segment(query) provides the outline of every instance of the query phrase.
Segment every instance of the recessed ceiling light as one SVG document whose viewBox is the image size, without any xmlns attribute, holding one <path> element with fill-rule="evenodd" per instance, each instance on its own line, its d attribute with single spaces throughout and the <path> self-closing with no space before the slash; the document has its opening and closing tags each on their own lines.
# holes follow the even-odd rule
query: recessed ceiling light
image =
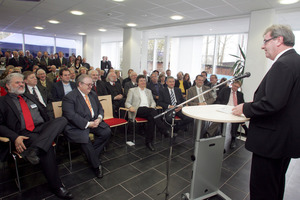
<svg viewBox="0 0 300 200">
<path fill-rule="evenodd" d="M 106 32 L 107 30 L 108 29 L 101 28 L 97 30 L 101 32 Z"/>
<path fill-rule="evenodd" d="M 128 23 L 127 26 L 132 27 L 136 27 L 138 25 L 134 23 Z"/>
<path fill-rule="evenodd" d="M 81 15 L 85 14 L 81 11 L 75 10 L 70 11 L 71 14 L 76 15 Z"/>
<path fill-rule="evenodd" d="M 87 34 L 83 32 L 81 32 L 77 34 L 81 35 L 85 35 Z"/>
<path fill-rule="evenodd" d="M 40 26 L 36 26 L 33 28 L 40 30 L 44 29 L 45 28 Z"/>
<path fill-rule="evenodd" d="M 175 20 L 179 20 L 183 19 L 183 16 L 178 15 L 174 15 L 170 17 L 171 19 Z"/>
<path fill-rule="evenodd" d="M 49 23 L 55 24 L 59 24 L 60 22 L 56 20 L 48 20 Z"/>
<path fill-rule="evenodd" d="M 293 4 L 298 2 L 300 0 L 279 0 L 279 3 L 282 4 Z"/>
<path fill-rule="evenodd" d="M 125 0 L 114 0 L 112 1 L 119 2 L 123 2 Z"/>
</svg>

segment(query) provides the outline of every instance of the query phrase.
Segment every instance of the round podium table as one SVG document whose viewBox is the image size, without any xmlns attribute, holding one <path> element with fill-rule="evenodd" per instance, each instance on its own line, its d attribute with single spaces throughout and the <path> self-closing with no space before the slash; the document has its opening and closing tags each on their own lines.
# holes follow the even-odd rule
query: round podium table
<svg viewBox="0 0 300 200">
<path fill-rule="evenodd" d="M 223 193 L 223 192 L 219 190 L 220 184 L 220 180 L 223 157 L 224 146 L 225 140 L 225 135 L 226 127 L 227 123 L 242 123 L 250 120 L 244 116 L 236 116 L 231 113 L 233 106 L 221 105 L 215 104 L 213 105 L 191 106 L 183 107 L 182 112 L 186 115 L 190 117 L 195 119 L 194 130 L 196 136 L 195 143 L 195 148 L 193 157 L 194 159 L 190 193 L 182 194 L 182 199 L 191 200 L 195 200 L 206 199 L 215 195 L 219 195 L 226 200 L 230 200 L 230 198 Z M 221 135 L 209 138 L 200 138 L 201 132 L 201 127 L 202 121 L 209 121 L 223 123 L 223 134 Z"/>
</svg>

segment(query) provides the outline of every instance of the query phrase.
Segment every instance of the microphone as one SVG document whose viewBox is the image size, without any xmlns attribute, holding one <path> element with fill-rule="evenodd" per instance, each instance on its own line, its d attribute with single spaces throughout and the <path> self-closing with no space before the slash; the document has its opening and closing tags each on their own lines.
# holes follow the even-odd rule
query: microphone
<svg viewBox="0 0 300 200">
<path fill-rule="evenodd" d="M 235 80 L 238 80 L 252 76 L 251 75 L 251 73 L 249 72 L 244 73 L 243 75 L 237 76 L 234 77 Z"/>
</svg>

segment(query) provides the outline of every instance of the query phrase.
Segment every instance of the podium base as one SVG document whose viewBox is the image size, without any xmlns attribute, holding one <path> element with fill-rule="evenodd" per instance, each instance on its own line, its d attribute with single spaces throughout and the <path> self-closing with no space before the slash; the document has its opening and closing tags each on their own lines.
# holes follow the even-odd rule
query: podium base
<svg viewBox="0 0 300 200">
<path fill-rule="evenodd" d="M 225 194 L 221 191 L 220 190 L 213 192 L 209 194 L 199 197 L 198 197 L 194 199 L 190 199 L 190 195 L 191 194 L 187 193 L 181 195 L 181 200 L 202 200 L 207 199 L 216 195 L 220 196 L 223 200 L 231 200 L 231 198 L 230 198 Z"/>
</svg>

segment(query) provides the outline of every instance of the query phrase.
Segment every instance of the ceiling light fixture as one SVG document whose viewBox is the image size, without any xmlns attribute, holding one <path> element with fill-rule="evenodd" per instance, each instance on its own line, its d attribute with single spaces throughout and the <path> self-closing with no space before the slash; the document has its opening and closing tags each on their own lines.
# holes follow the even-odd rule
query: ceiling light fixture
<svg viewBox="0 0 300 200">
<path fill-rule="evenodd" d="M 45 28 L 40 26 L 35 26 L 34 28 L 39 30 L 43 30 Z"/>
<path fill-rule="evenodd" d="M 125 0 L 114 0 L 112 1 L 119 2 L 123 2 Z"/>
<path fill-rule="evenodd" d="M 81 11 L 75 10 L 70 11 L 71 14 L 76 15 L 81 15 L 85 14 Z"/>
<path fill-rule="evenodd" d="M 171 19 L 176 20 L 182 20 L 183 18 L 183 16 L 178 15 L 174 15 L 170 17 Z"/>
<path fill-rule="evenodd" d="M 100 28 L 97 30 L 101 32 L 106 32 L 107 30 L 108 29 Z"/>
<path fill-rule="evenodd" d="M 136 27 L 138 25 L 134 23 L 128 23 L 127 26 L 132 27 Z"/>
<path fill-rule="evenodd" d="M 77 34 L 84 36 L 82 35 L 87 35 L 85 34 L 87 33 L 81 32 Z"/>
<path fill-rule="evenodd" d="M 284 5 L 297 3 L 299 0 L 279 0 L 280 5 L 281 4 L 285 4 Z"/>
<path fill-rule="evenodd" d="M 49 23 L 54 24 L 59 24 L 60 22 L 56 20 L 48 20 Z"/>
</svg>

